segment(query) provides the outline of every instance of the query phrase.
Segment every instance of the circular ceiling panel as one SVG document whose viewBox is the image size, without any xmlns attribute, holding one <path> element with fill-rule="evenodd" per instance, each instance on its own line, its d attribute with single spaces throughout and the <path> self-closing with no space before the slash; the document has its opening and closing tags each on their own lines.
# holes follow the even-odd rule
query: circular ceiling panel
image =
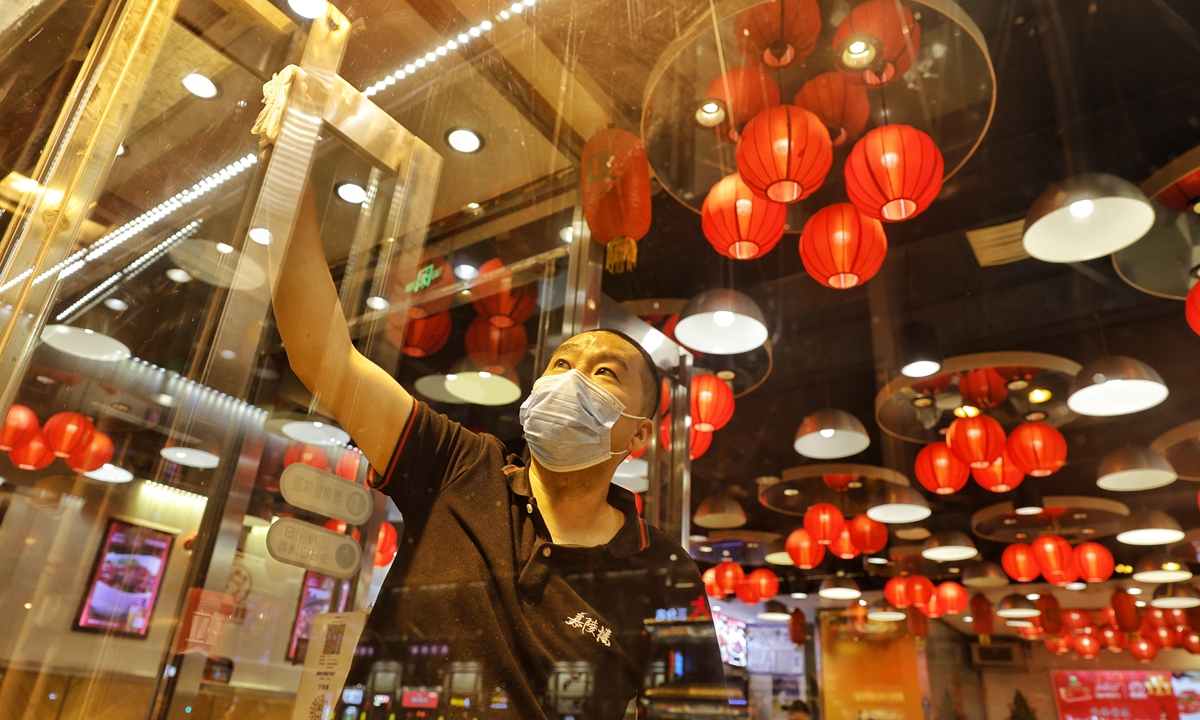
<svg viewBox="0 0 1200 720">
<path fill-rule="evenodd" d="M 1037 515 L 1017 515 L 1011 502 L 998 503 L 979 510 L 972 516 L 971 527 L 975 536 L 1004 543 L 1028 542 L 1044 534 L 1056 534 L 1074 543 L 1115 534 L 1121 529 L 1123 520 L 1130 514 L 1129 508 L 1123 503 L 1103 498 L 1079 496 L 1044 496 L 1043 501 L 1044 511 Z"/>
<path fill-rule="evenodd" d="M 793 516 L 803 516 L 811 505 L 821 502 L 835 504 L 847 518 L 866 511 L 873 491 L 881 482 L 910 487 L 908 477 L 888 468 L 849 463 L 825 463 L 800 466 L 784 470 L 782 478 L 775 482 L 759 482 L 759 500 L 762 505 L 774 511 Z M 852 475 L 857 480 L 843 492 L 836 491 L 825 481 L 826 476 L 841 478 Z"/>
</svg>

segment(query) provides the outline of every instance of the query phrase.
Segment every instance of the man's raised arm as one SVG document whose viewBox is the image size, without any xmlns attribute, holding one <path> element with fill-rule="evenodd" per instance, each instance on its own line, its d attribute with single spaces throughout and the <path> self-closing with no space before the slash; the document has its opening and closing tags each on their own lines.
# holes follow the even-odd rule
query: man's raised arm
<svg viewBox="0 0 1200 720">
<path fill-rule="evenodd" d="M 373 467 L 380 472 L 385 471 L 402 429 L 413 409 L 413 399 L 394 378 L 361 354 L 353 345 L 335 286 L 327 265 L 320 237 L 315 200 L 311 187 L 305 193 L 294 234 L 288 247 L 273 297 L 277 325 L 292 369 L 300 380 L 351 436 Z"/>
</svg>

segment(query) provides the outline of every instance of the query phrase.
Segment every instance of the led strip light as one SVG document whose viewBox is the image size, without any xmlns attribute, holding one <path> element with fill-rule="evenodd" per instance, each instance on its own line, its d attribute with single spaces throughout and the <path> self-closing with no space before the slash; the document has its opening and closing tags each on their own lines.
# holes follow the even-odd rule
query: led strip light
<svg viewBox="0 0 1200 720">
<path fill-rule="evenodd" d="M 361 89 L 365 96 L 371 97 L 408 76 L 416 74 L 420 70 L 432 65 L 440 58 L 445 56 L 451 51 L 467 45 L 473 40 L 492 30 L 496 25 L 490 20 L 486 20 L 458 35 L 456 40 L 450 40 L 431 51 L 419 57 L 382 79 Z M 503 22 L 521 14 L 535 4 L 536 0 L 523 0 L 513 4 L 510 8 L 499 12 L 495 17 L 495 22 Z"/>
</svg>

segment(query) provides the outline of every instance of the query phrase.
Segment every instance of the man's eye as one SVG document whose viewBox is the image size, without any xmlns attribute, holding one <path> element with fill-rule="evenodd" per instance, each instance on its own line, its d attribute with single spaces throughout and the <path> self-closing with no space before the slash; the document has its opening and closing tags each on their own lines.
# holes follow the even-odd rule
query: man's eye
<svg viewBox="0 0 1200 720">
<path fill-rule="evenodd" d="M 616 376 L 614 372 L 608 368 L 602 367 L 597 369 L 596 373 L 605 373 L 615 378 Z"/>
</svg>

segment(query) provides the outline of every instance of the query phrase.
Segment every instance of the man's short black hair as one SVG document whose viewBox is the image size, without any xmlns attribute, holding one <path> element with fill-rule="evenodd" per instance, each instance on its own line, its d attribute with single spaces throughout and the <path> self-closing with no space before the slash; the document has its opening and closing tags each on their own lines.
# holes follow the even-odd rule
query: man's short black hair
<svg viewBox="0 0 1200 720">
<path fill-rule="evenodd" d="M 653 417 L 660 401 L 660 373 L 650 353 L 639 343 L 627 334 L 613 329 L 601 328 L 594 330 L 586 331 L 579 334 L 605 333 L 617 336 L 636 349 L 643 361 L 644 372 L 640 369 L 636 370 L 642 381 L 644 399 L 643 406 L 639 411 L 641 415 L 649 418 Z"/>
</svg>

